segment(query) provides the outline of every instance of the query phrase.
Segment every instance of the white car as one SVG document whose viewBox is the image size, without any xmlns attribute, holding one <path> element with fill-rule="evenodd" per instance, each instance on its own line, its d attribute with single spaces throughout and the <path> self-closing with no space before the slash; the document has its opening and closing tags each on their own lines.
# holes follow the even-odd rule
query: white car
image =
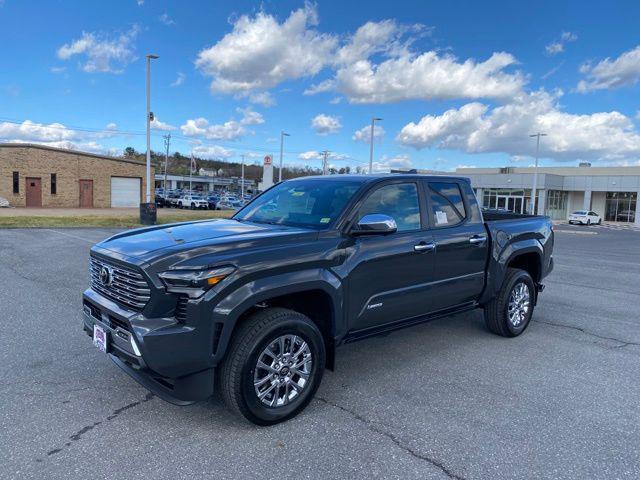
<svg viewBox="0 0 640 480">
<path fill-rule="evenodd" d="M 198 195 L 184 195 L 177 200 L 177 204 L 178 208 L 188 208 L 195 209 L 199 208 L 208 209 L 208 201 L 204 198 Z"/>
<path fill-rule="evenodd" d="M 596 213 L 592 211 L 580 210 L 574 212 L 570 214 L 569 219 L 569 224 L 578 224 L 586 225 L 597 224 L 597 225 L 601 224 L 601 217 Z"/>
</svg>

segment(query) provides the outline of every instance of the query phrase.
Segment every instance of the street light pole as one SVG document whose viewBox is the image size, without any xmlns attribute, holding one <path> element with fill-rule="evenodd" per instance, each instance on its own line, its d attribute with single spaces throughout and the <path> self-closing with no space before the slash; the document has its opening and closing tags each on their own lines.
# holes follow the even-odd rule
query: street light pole
<svg viewBox="0 0 640 480">
<path fill-rule="evenodd" d="M 166 197 L 167 187 L 167 176 L 168 162 L 170 143 L 171 135 L 170 133 L 163 138 L 165 138 L 166 154 L 165 158 L 164 175 L 164 193 Z"/>
<path fill-rule="evenodd" d="M 540 136 L 547 136 L 547 134 L 538 132 L 538 133 L 529 135 L 532 137 L 537 137 L 536 150 L 535 165 L 532 190 L 530 214 L 535 214 L 535 208 L 537 192 L 537 186 L 538 168 L 539 156 Z"/>
<path fill-rule="evenodd" d="M 150 100 L 150 86 L 151 60 L 159 58 L 157 55 L 149 54 L 145 56 L 147 60 L 146 65 L 146 143 L 146 204 L 151 203 L 151 190 L 150 186 L 151 180 L 150 142 L 151 105 Z"/>
<path fill-rule="evenodd" d="M 374 138 L 374 132 L 375 122 L 377 121 L 381 121 L 382 119 L 383 118 L 379 118 L 373 117 L 371 121 L 370 147 L 370 153 L 369 170 L 369 174 L 373 174 L 373 158 Z"/>
<path fill-rule="evenodd" d="M 281 138 L 280 147 L 279 170 L 279 180 L 277 181 L 281 182 L 282 180 L 283 157 L 283 147 L 284 137 L 286 136 L 290 136 L 289 134 L 284 132 L 285 131 L 281 131 L 281 133 L 280 140 Z"/>
<path fill-rule="evenodd" d="M 326 150 L 320 153 L 323 155 L 323 160 L 322 167 L 323 173 L 321 174 L 326 175 L 327 173 L 327 163 L 328 157 L 330 153 L 328 150 Z"/>
</svg>

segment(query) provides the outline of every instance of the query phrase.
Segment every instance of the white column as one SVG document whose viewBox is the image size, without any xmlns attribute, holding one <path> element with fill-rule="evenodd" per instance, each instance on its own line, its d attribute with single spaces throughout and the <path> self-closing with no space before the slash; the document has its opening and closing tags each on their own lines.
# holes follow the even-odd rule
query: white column
<svg viewBox="0 0 640 480">
<path fill-rule="evenodd" d="M 636 226 L 640 227 L 640 191 L 638 191 L 636 195 L 636 203 L 635 218 L 635 222 L 634 222 Z"/>
<path fill-rule="evenodd" d="M 477 200 L 481 208 L 483 204 L 483 188 L 476 188 L 477 192 L 476 194 Z"/>
<path fill-rule="evenodd" d="M 538 190 L 538 195 L 537 193 L 538 198 L 537 207 L 537 215 L 545 215 L 546 203 L 546 198 L 547 190 L 545 189 L 540 189 L 542 190 Z"/>
<path fill-rule="evenodd" d="M 591 199 L 592 191 L 590 190 L 585 190 L 584 194 L 583 207 L 584 210 L 591 210 Z"/>
</svg>

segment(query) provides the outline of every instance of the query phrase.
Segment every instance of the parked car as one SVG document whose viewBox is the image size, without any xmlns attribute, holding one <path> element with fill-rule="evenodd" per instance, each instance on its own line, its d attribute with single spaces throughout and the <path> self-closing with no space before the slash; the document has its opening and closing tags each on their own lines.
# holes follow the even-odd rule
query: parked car
<svg viewBox="0 0 640 480">
<path fill-rule="evenodd" d="M 216 206 L 216 210 L 237 210 L 241 208 L 242 206 L 239 201 L 220 200 L 220 202 L 218 202 Z"/>
<path fill-rule="evenodd" d="M 178 208 L 204 209 L 208 209 L 208 201 L 199 195 L 184 195 L 177 200 L 177 204 Z"/>
<path fill-rule="evenodd" d="M 587 225 L 595 224 L 600 225 L 601 223 L 601 217 L 596 213 L 592 211 L 583 210 L 579 210 L 574 212 L 569 215 L 569 224 L 580 223 L 578 224 Z"/>
<path fill-rule="evenodd" d="M 627 222 L 634 222 L 635 220 L 635 211 L 631 210 L 625 210 L 623 211 L 619 211 L 616 216 L 616 221 Z"/>
<path fill-rule="evenodd" d="M 183 196 L 179 193 L 177 193 L 173 192 L 166 196 L 165 201 L 165 206 L 177 208 L 178 204 L 178 200 Z"/>
<path fill-rule="evenodd" d="M 84 327 L 94 344 L 134 379 L 169 402 L 182 405 L 209 398 L 216 386 L 230 409 L 259 425 L 275 424 L 295 416 L 307 406 L 319 387 L 325 368 L 335 369 L 335 347 L 441 317 L 482 307 L 487 329 L 506 338 L 521 335 L 529 324 L 546 276 L 552 270 L 554 234 L 549 217 L 500 213 L 482 215 L 468 180 L 454 177 L 404 174 L 386 175 L 308 177 L 285 181 L 271 188 L 229 219 L 182 223 L 119 233 L 92 247 L 90 254 L 90 286 L 83 294 Z M 354 373 L 371 365 L 353 365 Z"/>
<path fill-rule="evenodd" d="M 207 197 L 208 207 L 210 210 L 216 210 L 216 207 L 220 200 L 219 197 L 212 195 L 210 195 Z"/>
</svg>

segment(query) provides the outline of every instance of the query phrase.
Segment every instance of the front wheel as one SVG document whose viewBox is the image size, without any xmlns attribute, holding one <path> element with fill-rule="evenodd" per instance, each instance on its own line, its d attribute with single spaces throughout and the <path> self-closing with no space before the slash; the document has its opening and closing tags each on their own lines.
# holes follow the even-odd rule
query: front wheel
<svg viewBox="0 0 640 480">
<path fill-rule="evenodd" d="M 260 425 L 272 425 L 294 417 L 308 405 L 320 384 L 325 366 L 325 347 L 322 335 L 315 324 L 306 316 L 294 311 L 282 308 L 269 308 L 255 313 L 246 320 L 235 334 L 220 369 L 220 391 L 225 402 L 229 408 L 254 423 Z"/>
<path fill-rule="evenodd" d="M 521 269 L 509 268 L 505 277 L 500 291 L 484 308 L 484 315 L 487 328 L 494 333 L 506 337 L 514 337 L 522 334 L 529 324 L 533 313 L 536 292 L 534 283 L 529 273 Z"/>
</svg>

